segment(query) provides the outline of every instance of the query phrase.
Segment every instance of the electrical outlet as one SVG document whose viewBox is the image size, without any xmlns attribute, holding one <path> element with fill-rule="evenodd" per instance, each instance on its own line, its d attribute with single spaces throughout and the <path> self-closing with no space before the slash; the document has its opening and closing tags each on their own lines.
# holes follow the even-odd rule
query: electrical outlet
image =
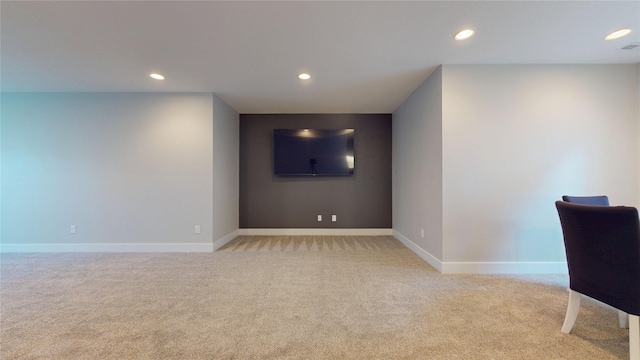
<svg viewBox="0 0 640 360">
<path fill-rule="evenodd" d="M 76 225 L 71 225 L 70 228 L 70 233 L 72 234 L 76 234 L 77 230 L 76 229 Z"/>
<path fill-rule="evenodd" d="M 320 222 L 322 221 L 322 215 L 317 215 L 317 221 Z"/>
<path fill-rule="evenodd" d="M 201 232 L 201 230 L 200 225 L 195 225 L 195 229 L 194 230 L 195 234 L 200 234 Z"/>
<path fill-rule="evenodd" d="M 338 221 L 337 220 L 337 215 L 332 215 L 331 221 L 334 222 Z"/>
<path fill-rule="evenodd" d="M 421 236 L 421 238 L 424 238 L 425 236 L 423 227 L 420 232 Z"/>
</svg>

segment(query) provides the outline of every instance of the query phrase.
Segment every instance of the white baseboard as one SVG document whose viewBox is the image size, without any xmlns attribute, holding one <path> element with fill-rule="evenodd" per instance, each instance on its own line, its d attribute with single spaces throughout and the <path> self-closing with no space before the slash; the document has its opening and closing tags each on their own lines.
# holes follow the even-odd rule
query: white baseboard
<svg viewBox="0 0 640 360">
<path fill-rule="evenodd" d="M 0 244 L 0 253 L 13 253 L 24 252 L 28 253 L 41 252 L 212 252 L 218 249 L 239 235 L 309 235 L 330 236 L 335 235 L 358 236 L 394 236 L 417 255 L 440 272 L 444 274 L 568 274 L 566 262 L 443 262 L 397 231 L 390 229 L 238 229 L 211 243 L 119 243 L 79 244 Z"/>
<path fill-rule="evenodd" d="M 239 235 L 239 230 L 236 230 L 215 241 L 213 243 L 212 251 L 216 251 L 217 250 Z"/>
<path fill-rule="evenodd" d="M 393 235 L 417 255 L 439 271 L 444 274 L 568 274 L 567 262 L 445 262 L 441 261 L 417 245 L 408 238 L 394 230 Z"/>
<path fill-rule="evenodd" d="M 393 235 L 392 229 L 341 229 L 337 228 L 295 229 L 290 228 L 270 229 L 260 229 L 246 228 L 244 229 L 239 229 L 238 235 L 258 236 L 262 235 L 271 236 L 283 235 L 300 236 L 305 235 L 328 236 L 384 236 Z"/>
<path fill-rule="evenodd" d="M 86 243 L 80 244 L 0 244 L 0 253 L 20 253 L 49 252 L 129 252 L 127 253 L 137 252 L 213 252 L 238 236 L 238 229 L 211 243 L 102 243 L 90 244 Z"/>
<path fill-rule="evenodd" d="M 400 241 L 417 255 L 437 270 L 442 273 L 442 262 L 438 259 L 417 245 L 408 238 L 403 235 L 397 231 L 393 230 L 393 236 Z"/>
<path fill-rule="evenodd" d="M 26 252 L 30 253 L 37 252 L 213 252 L 213 248 L 212 243 L 112 243 L 101 243 L 97 244 L 0 244 L 0 252 L 5 253 L 9 253 Z"/>
</svg>

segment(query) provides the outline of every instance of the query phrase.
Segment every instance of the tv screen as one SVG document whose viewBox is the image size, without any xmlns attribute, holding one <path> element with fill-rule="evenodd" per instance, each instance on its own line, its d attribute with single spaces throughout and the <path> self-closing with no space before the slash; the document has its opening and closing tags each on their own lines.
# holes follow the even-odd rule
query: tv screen
<svg viewBox="0 0 640 360">
<path fill-rule="evenodd" d="M 314 176 L 331 175 L 335 176 L 350 175 L 354 174 L 354 129 L 274 129 L 273 142 L 274 146 L 274 174 L 279 175 Z"/>
</svg>

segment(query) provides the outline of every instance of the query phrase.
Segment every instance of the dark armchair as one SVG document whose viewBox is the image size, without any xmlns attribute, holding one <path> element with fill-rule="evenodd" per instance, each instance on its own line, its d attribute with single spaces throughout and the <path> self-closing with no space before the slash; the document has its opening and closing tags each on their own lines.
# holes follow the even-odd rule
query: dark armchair
<svg viewBox="0 0 640 360">
<path fill-rule="evenodd" d="M 603 206 L 581 205 L 557 200 L 556 205 L 562 228 L 569 273 L 569 301 L 565 318 L 561 331 L 569 334 L 576 320 L 580 304 L 581 294 L 593 298 L 618 309 L 621 327 L 629 327 L 630 359 L 640 359 L 640 265 L 640 224 L 637 208 L 619 206 L 613 207 Z"/>
<path fill-rule="evenodd" d="M 571 196 L 565 195 L 561 197 L 563 201 L 579 204 L 590 205 L 609 206 L 609 201 L 608 197 L 604 195 L 598 196 Z"/>
</svg>

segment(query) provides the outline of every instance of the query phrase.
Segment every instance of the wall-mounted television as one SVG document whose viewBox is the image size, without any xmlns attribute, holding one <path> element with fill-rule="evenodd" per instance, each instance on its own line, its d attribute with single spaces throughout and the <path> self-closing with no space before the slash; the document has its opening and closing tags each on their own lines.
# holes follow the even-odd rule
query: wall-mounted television
<svg viewBox="0 0 640 360">
<path fill-rule="evenodd" d="M 274 171 L 275 175 L 290 176 L 342 176 L 354 174 L 355 163 L 354 152 L 354 129 L 274 129 L 273 136 L 273 149 Z"/>
</svg>

